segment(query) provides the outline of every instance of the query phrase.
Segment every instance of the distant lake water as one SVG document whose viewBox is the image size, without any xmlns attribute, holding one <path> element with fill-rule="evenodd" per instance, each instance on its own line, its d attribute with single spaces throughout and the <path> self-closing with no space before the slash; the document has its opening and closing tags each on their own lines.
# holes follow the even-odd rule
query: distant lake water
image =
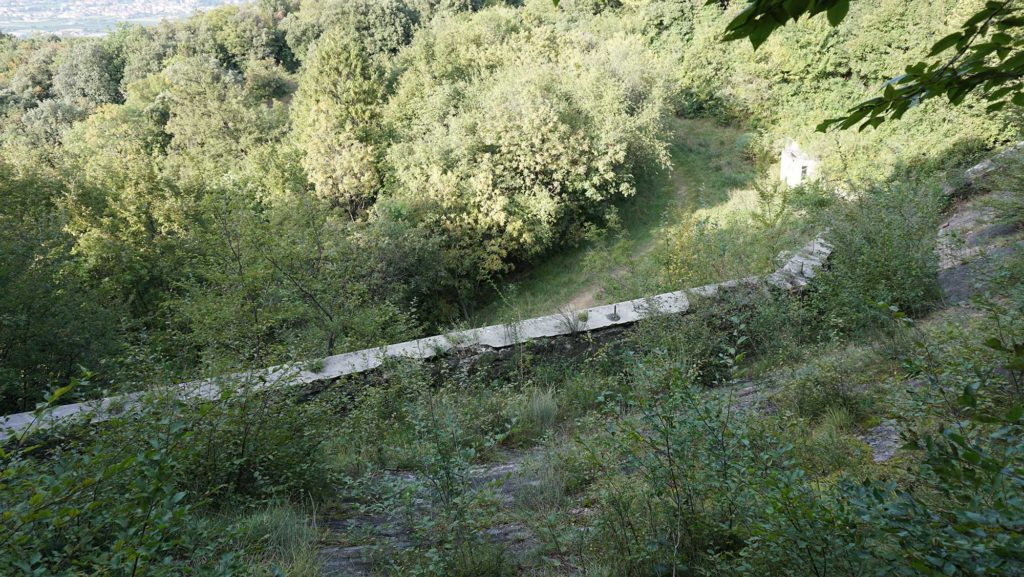
<svg viewBox="0 0 1024 577">
<path fill-rule="evenodd" d="M 22 37 L 38 34 L 79 35 L 93 36 L 105 34 L 120 23 L 153 24 L 165 19 L 177 19 L 186 18 L 197 12 L 229 4 L 243 4 L 250 0 L 0 0 L 0 31 Z"/>
</svg>

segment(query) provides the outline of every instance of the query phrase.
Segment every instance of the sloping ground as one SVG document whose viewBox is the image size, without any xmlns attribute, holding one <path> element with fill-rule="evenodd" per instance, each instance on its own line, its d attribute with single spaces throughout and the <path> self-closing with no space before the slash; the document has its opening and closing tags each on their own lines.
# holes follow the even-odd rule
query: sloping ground
<svg viewBox="0 0 1024 577">
<path fill-rule="evenodd" d="M 417 517 L 430 517 L 445 507 L 453 487 L 439 488 L 438 479 L 409 471 L 392 471 L 381 474 L 376 482 L 388 496 L 370 505 L 350 504 L 324 516 L 320 523 L 329 530 L 320 551 L 325 577 L 385 575 L 392 563 L 414 548 L 425 527 Z M 536 551 L 543 547 L 546 535 L 538 533 L 537 527 L 545 527 L 545 510 L 536 506 L 537 494 L 544 491 L 543 467 L 536 466 L 545 450 L 538 446 L 508 454 L 487 465 L 469 466 L 457 471 L 454 487 L 461 499 L 492 502 L 491 524 L 474 528 L 478 547 L 496 546 L 507 557 L 502 567 L 489 566 L 486 574 L 505 575 L 515 567 L 536 566 Z M 997 192 L 958 203 L 938 231 L 941 273 L 939 279 L 947 307 L 932 316 L 940 321 L 952 315 L 970 314 L 970 297 L 987 292 L 1006 259 L 1024 249 L 1024 234 L 1019 225 L 1001 222 L 992 204 L 1009 197 L 1004 193 Z M 899 454 L 904 426 L 898 417 L 886 416 L 858 435 L 875 463 L 885 463 Z M 776 392 L 771 385 L 748 382 L 737 384 L 731 394 L 738 410 L 772 410 L 772 397 Z M 588 531 L 588 503 L 579 500 L 570 508 L 570 516 L 579 531 Z M 571 568 L 553 568 L 543 574 L 576 574 Z M 918 388 L 924 384 L 911 381 L 905 385 Z"/>
<path fill-rule="evenodd" d="M 525 343 L 586 333 L 590 339 L 599 334 L 612 334 L 643 319 L 668 314 L 690 314 L 700 303 L 691 299 L 716 297 L 720 291 L 741 286 L 769 286 L 788 291 L 803 289 L 832 253 L 832 246 L 819 237 L 809 242 L 772 273 L 679 290 L 582 310 L 563 311 L 558 314 L 466 330 L 331 356 L 305 368 L 287 365 L 170 386 L 153 392 L 183 399 L 197 398 L 217 399 L 225 389 L 255 391 L 268 388 L 323 384 L 342 377 L 372 372 L 392 359 L 428 360 L 459 353 L 470 357 L 468 364 L 474 364 L 477 356 L 508 350 Z M 105 421 L 114 415 L 141 411 L 149 391 L 54 407 L 50 410 L 19 413 L 0 417 L 0 440 L 63 423 L 79 420 L 95 423 Z"/>
<path fill-rule="evenodd" d="M 975 295 L 983 292 L 998 270 L 999 263 L 1008 256 L 1024 248 L 1021 231 L 1017 223 L 1001 222 L 994 204 L 1011 200 L 1011 193 L 1001 191 L 962 202 L 939 229 L 940 282 L 946 304 L 953 305 L 965 302 Z"/>
<path fill-rule="evenodd" d="M 329 517 L 320 521 L 328 532 L 320 552 L 324 577 L 356 577 L 373 575 L 375 567 L 387 567 L 390 560 L 415 546 L 416 522 L 408 517 L 408 510 L 353 507 L 345 517 Z M 474 500 L 491 500 L 496 506 L 495 518 L 501 520 L 492 526 L 480 528 L 478 537 L 481 543 L 492 544 L 514 556 L 526 556 L 538 543 L 538 539 L 529 528 L 511 518 L 529 492 L 540 483 L 523 465 L 533 455 L 522 453 L 508 456 L 506 460 L 483 466 L 469 467 L 459 472 L 460 498 Z M 378 479 L 379 485 L 389 487 L 392 494 L 413 494 L 411 510 L 420 515 L 428 516 L 444 504 L 430 478 L 410 472 L 388 472 Z"/>
<path fill-rule="evenodd" d="M 1007 260 L 1024 249 L 1024 233 L 1019 224 L 1001 221 L 998 212 L 993 205 L 1012 198 L 1012 194 L 1003 190 L 959 202 L 938 230 L 939 275 L 938 279 L 945 307 L 933 316 L 939 319 L 955 314 L 962 318 L 976 314 L 969 299 L 988 292 Z M 897 419 L 887 419 L 865 433 L 861 438 L 871 448 L 874 462 L 884 462 L 893 457 L 902 443 L 900 436 L 901 428 Z M 908 384 L 914 387 L 924 386 L 921 382 L 913 381 Z M 950 307 L 965 309 L 953 312 Z"/>
<path fill-rule="evenodd" d="M 487 517 L 493 523 L 472 528 L 473 534 L 462 538 L 476 541 L 479 547 L 491 546 L 513 558 L 506 559 L 509 568 L 526 565 L 528 559 L 541 542 L 530 527 L 542 526 L 543 513 L 530 505 L 542 483 L 538 476 L 541 470 L 530 465 L 539 460 L 541 448 L 535 447 L 486 465 L 457 467 L 436 477 L 422 471 L 384 471 L 369 481 L 377 498 L 370 502 L 344 503 L 318 521 L 318 525 L 327 528 L 328 534 L 319 552 L 325 576 L 331 577 L 372 575 L 415 548 L 419 539 L 426 537 L 422 520 L 444 515 L 450 501 L 491 502 L 494 508 Z M 795 254 L 777 271 L 764 277 L 763 283 L 785 290 L 795 290 L 806 286 L 832 250 L 831 246 L 817 238 Z M 683 292 L 695 298 L 714 298 L 724 291 L 745 286 L 757 286 L 762 281 L 755 277 L 695 288 Z M 588 509 L 581 502 L 575 510 L 584 518 Z M 489 564 L 503 558 L 487 556 Z"/>
</svg>

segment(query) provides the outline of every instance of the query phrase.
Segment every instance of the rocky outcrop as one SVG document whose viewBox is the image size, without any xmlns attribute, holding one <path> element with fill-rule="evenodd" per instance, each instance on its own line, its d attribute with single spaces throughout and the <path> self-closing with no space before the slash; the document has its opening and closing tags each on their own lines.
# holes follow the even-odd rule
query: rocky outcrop
<svg viewBox="0 0 1024 577">
<path fill-rule="evenodd" d="M 422 535 L 418 539 L 408 517 L 394 510 L 368 514 L 356 509 L 341 518 L 329 517 L 321 519 L 318 525 L 326 529 L 326 538 L 318 553 L 324 577 L 358 577 L 372 575 L 376 562 L 417 547 L 430 546 L 429 537 Z M 528 491 L 540 483 L 523 464 L 530 458 L 536 458 L 537 454 L 518 454 L 496 463 L 471 466 L 458 473 L 464 477 L 466 494 L 494 499 L 500 512 L 513 510 Z M 528 527 L 496 515 L 492 523 L 486 523 L 474 537 L 480 543 L 487 543 L 499 547 L 514 560 L 522 557 L 539 544 L 537 538 Z M 413 505 L 416 515 L 425 516 L 430 515 L 438 500 L 428 481 L 414 471 L 383 472 L 378 484 L 403 487 L 414 494 Z"/>
<path fill-rule="evenodd" d="M 964 302 L 983 291 L 1006 257 L 1024 248 L 1024 242 L 1020 237 L 1020 229 L 1016 224 L 999 222 L 995 209 L 981 201 L 1000 197 L 997 193 L 984 199 L 977 199 L 964 203 L 940 228 L 938 240 L 939 266 L 939 281 L 945 303 L 950 305 Z"/>
</svg>

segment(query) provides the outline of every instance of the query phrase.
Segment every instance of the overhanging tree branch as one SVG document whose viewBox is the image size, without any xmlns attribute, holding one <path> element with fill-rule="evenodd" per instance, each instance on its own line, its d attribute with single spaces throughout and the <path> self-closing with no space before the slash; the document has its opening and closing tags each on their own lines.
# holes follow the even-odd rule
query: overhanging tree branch
<svg viewBox="0 0 1024 577">
<path fill-rule="evenodd" d="M 881 95 L 860 103 L 848 110 L 845 116 L 826 120 L 817 127 L 821 130 L 875 127 L 888 120 L 901 118 L 908 110 L 931 98 L 944 95 L 953 105 L 960 105 L 969 94 L 976 93 L 989 102 L 988 111 L 996 111 L 1009 104 L 1024 105 L 1024 95 L 1021 91 L 1021 80 L 1024 76 L 1024 37 L 1021 33 L 1024 20 L 1016 0 L 990 1 L 964 22 L 959 30 L 944 37 L 933 45 L 927 58 L 932 59 L 950 49 L 955 49 L 954 55 L 944 60 L 923 60 L 905 67 L 905 73 L 883 84 Z M 762 45 L 776 29 L 804 17 L 825 13 L 831 26 L 836 26 L 846 18 L 851 0 L 753 0 L 726 27 L 723 37 L 725 41 L 749 39 L 755 49 Z"/>
</svg>

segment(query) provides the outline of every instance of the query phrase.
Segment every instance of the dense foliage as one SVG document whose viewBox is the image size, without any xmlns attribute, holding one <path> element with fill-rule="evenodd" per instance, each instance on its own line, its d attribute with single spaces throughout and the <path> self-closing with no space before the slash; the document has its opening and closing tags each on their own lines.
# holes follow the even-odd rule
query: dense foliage
<svg viewBox="0 0 1024 577">
<path fill-rule="evenodd" d="M 935 233 L 949 200 L 941 184 L 947 173 L 1020 136 L 1020 111 L 988 108 L 979 95 L 928 100 L 870 131 L 817 133 L 814 128 L 872 94 L 909 60 L 928 59 L 986 2 L 880 0 L 770 30 L 757 49 L 721 38 L 745 7 L 701 0 L 458 2 L 426 0 L 262 0 L 149 27 L 124 26 L 101 38 L 0 37 L 0 412 L 6 413 L 212 375 L 231 375 L 217 400 L 161 398 L 160 387 L 108 422 L 19 435 L 0 446 L 0 573 L 7 575 L 317 575 L 318 516 L 385 519 L 384 544 L 357 528 L 344 538 L 371 547 L 379 574 L 436 576 L 533 574 L 630 575 L 1012 575 L 1021 573 L 1023 267 L 1017 258 L 985 280 L 994 294 L 969 306 L 975 317 L 922 320 L 940 305 Z M 839 249 L 803 295 L 739 291 L 693 315 L 642 324 L 611 347 L 576 334 L 563 352 L 524 345 L 485 371 L 397 362 L 369 375 L 298 391 L 241 371 L 283 363 L 315 370 L 316 358 L 442 331 L 498 299 L 516 302 L 499 284 L 582 248 L 625 262 L 608 276 L 638 296 L 773 270 L 784 252 L 824 230 Z M 639 254 L 614 252 L 655 187 L 670 187 L 674 210 L 655 215 L 665 234 Z M 776 155 L 791 138 L 822 161 L 820 180 L 791 190 L 775 184 Z M 509 454 L 537 480 L 514 496 L 474 476 L 477 465 Z M 862 438 L 883 419 L 900 419 L 906 445 L 889 465 L 873 464 Z M 1020 228 L 1021 168 L 1002 171 L 1006 222 Z M 512 556 L 492 531 L 523 526 L 531 535 L 532 557 Z M 679 159 L 690 161 L 686 183 L 665 176 Z M 733 395 L 756 385 L 765 397 L 758 407 Z"/>
<path fill-rule="evenodd" d="M 97 372 L 98 383 L 133 379 L 117 372 L 124 348 L 152 352 L 187 375 L 202 361 L 227 358 L 242 366 L 369 346 L 414 335 L 422 322 L 436 326 L 471 310 L 490 280 L 581 238 L 586 226 L 605 222 L 614 202 L 634 194 L 636 175 L 665 166 L 663 124 L 675 93 L 670 61 L 651 50 L 644 35 L 632 30 L 596 42 L 595 30 L 550 11 L 524 20 L 520 11 L 493 8 L 476 15 L 455 15 L 474 6 L 415 5 L 398 2 L 309 2 L 220 8 L 182 23 L 120 29 L 102 39 L 4 38 L 1 77 L 4 116 L 0 136 L 6 187 L 46 182 L 44 207 L 21 213 L 22 203 L 8 205 L 12 218 L 45 219 L 60 246 L 59 265 L 35 272 L 35 283 L 54 284 L 98 307 L 96 321 L 115 325 L 117 330 L 44 331 L 60 364 L 5 352 L 5 409 L 28 409 L 45 394 L 45 382 L 64 383 L 82 366 Z M 11 255 L 40 251 L 38 239 L 17 233 L 11 240 Z M 25 299 L 9 302 L 12 320 L 30 310 Z M 17 300 L 14 279 L 6 295 Z"/>
<path fill-rule="evenodd" d="M 1021 8 L 1011 0 L 986 2 L 969 15 L 958 30 L 944 36 L 933 44 L 927 56 L 931 60 L 908 63 L 903 73 L 886 81 L 881 95 L 851 107 L 846 116 L 827 120 L 818 127 L 823 130 L 835 125 L 841 128 L 878 126 L 887 119 L 899 119 L 911 108 L 930 98 L 945 96 L 950 103 L 959 104 L 973 91 L 989 102 L 988 111 L 1000 110 L 1010 103 L 1024 105 L 1020 81 L 1024 73 L 1024 53 L 1020 52 L 1024 41 L 1019 32 L 1022 25 Z M 818 0 L 802 1 L 774 0 L 754 0 L 728 24 L 725 39 L 749 38 L 755 48 L 761 45 L 773 31 L 791 19 L 795 22 L 804 16 L 811 17 L 824 11 L 831 26 L 837 26 L 849 12 L 851 0 Z"/>
</svg>

